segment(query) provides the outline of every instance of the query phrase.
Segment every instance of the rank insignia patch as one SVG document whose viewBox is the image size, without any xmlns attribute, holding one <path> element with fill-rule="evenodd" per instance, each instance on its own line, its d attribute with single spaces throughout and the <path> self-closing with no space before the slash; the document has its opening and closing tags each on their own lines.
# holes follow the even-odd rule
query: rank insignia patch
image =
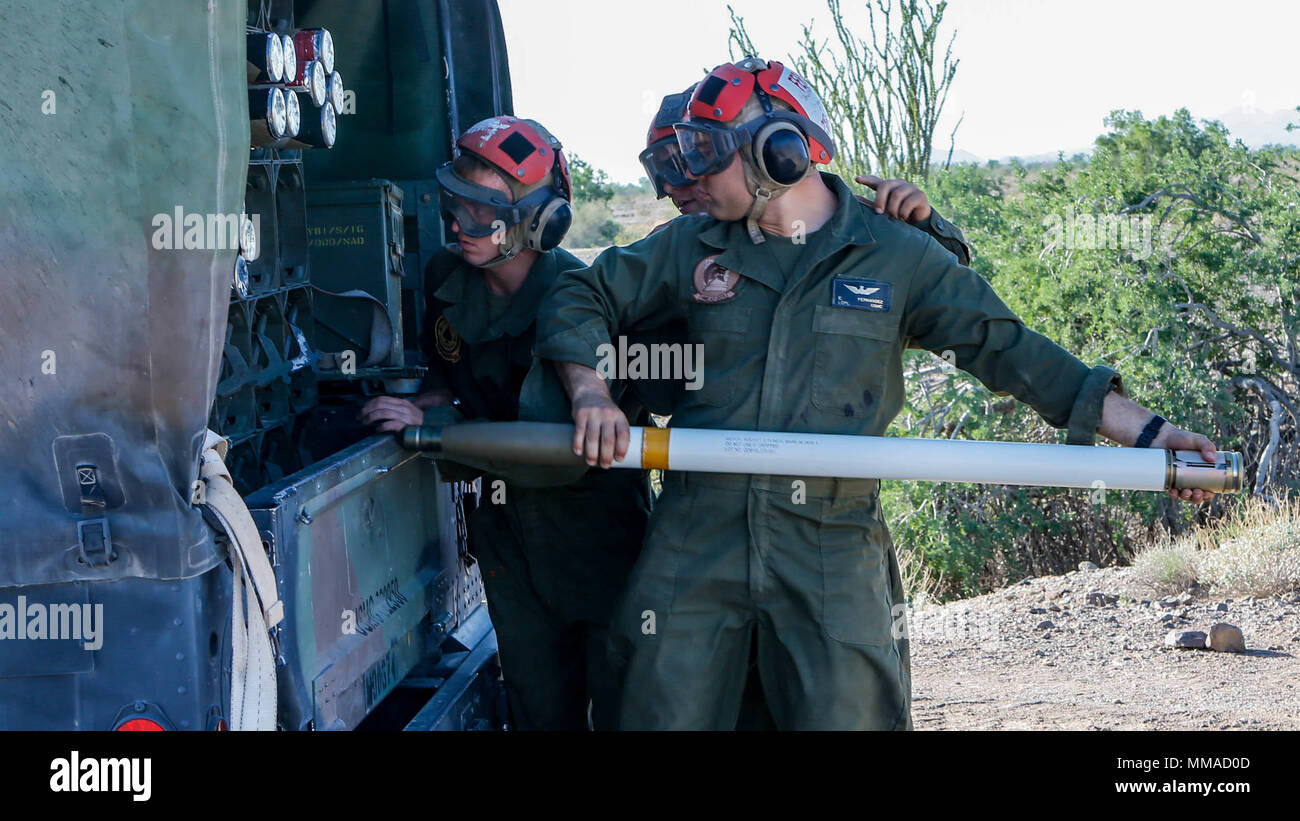
<svg viewBox="0 0 1300 821">
<path fill-rule="evenodd" d="M 891 283 L 873 280 L 836 277 L 833 281 L 832 306 L 885 312 L 890 310 L 892 289 Z"/>
</svg>

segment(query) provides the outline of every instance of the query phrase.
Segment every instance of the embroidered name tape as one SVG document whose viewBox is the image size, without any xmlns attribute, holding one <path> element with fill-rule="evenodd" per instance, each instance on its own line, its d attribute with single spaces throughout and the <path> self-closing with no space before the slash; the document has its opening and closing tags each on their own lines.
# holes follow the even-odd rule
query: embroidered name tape
<svg viewBox="0 0 1300 821">
<path fill-rule="evenodd" d="M 832 306 L 885 312 L 890 310 L 892 289 L 891 283 L 866 279 L 838 278 L 833 279 Z"/>
</svg>

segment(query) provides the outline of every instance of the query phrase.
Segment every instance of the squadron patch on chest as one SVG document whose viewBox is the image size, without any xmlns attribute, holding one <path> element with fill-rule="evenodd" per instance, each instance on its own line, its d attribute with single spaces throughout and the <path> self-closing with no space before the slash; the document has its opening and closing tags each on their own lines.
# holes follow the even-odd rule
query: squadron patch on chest
<svg viewBox="0 0 1300 821">
<path fill-rule="evenodd" d="M 692 296 L 697 301 L 703 303 L 718 303 L 733 299 L 736 295 L 735 287 L 740 279 L 740 274 L 716 263 L 717 254 L 702 259 L 695 267 L 693 277 L 695 292 Z"/>
<path fill-rule="evenodd" d="M 450 363 L 455 363 L 459 361 L 461 354 L 461 346 L 462 340 L 444 316 L 440 314 L 435 322 L 434 334 L 437 351 L 441 358 Z"/>
</svg>

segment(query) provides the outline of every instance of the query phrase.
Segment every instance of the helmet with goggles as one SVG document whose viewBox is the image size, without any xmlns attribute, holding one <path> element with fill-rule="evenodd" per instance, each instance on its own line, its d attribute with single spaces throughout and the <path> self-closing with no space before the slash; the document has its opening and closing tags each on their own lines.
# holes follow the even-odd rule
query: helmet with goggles
<svg viewBox="0 0 1300 821">
<path fill-rule="evenodd" d="M 738 154 L 742 157 L 748 188 L 755 199 L 747 218 L 748 233 L 756 244 L 764 241 L 757 224 L 767 204 L 807 176 L 815 164 L 829 164 L 835 157 L 835 147 L 825 107 L 805 79 L 777 61 L 767 62 L 752 56 L 738 62 L 719 65 L 697 86 L 688 104 L 685 121 L 674 124 L 682 161 L 691 175 L 701 177 L 726 171 Z"/>
<path fill-rule="evenodd" d="M 499 236 L 499 256 L 483 267 L 491 267 L 513 258 L 525 248 L 547 252 L 559 245 L 572 220 L 571 199 L 572 182 L 560 142 L 537 122 L 505 115 L 484 120 L 468 128 L 456 142 L 460 158 L 470 156 L 504 180 L 511 194 L 476 182 L 457 172 L 457 165 L 467 165 L 460 159 L 444 164 L 435 171 L 443 213 L 457 222 L 460 232 L 471 237 Z"/>
<path fill-rule="evenodd" d="M 668 95 L 664 97 L 647 134 L 647 146 L 638 157 L 654 187 L 658 200 L 668 196 L 664 185 L 670 185 L 676 188 L 683 188 L 694 184 L 695 180 L 687 175 L 687 170 L 683 161 L 673 126 L 685 117 L 688 104 L 696 86 L 692 86 L 683 92 Z"/>
</svg>

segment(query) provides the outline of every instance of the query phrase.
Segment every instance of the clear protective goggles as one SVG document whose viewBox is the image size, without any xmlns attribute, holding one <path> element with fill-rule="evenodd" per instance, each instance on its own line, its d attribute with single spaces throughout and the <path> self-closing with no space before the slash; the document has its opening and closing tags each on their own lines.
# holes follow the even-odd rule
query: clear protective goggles
<svg viewBox="0 0 1300 821">
<path fill-rule="evenodd" d="M 434 172 L 439 185 L 441 211 L 457 222 L 461 233 L 474 238 L 486 237 L 497 231 L 507 229 L 522 222 L 531 210 L 529 196 L 519 203 L 512 203 L 506 193 L 462 179 L 453 172 L 451 162 L 446 162 Z"/>
<path fill-rule="evenodd" d="M 700 177 L 722 172 L 728 168 L 740 148 L 751 144 L 760 130 L 777 120 L 795 124 L 803 135 L 811 132 L 825 143 L 829 141 L 818 128 L 810 125 L 806 119 L 790 112 L 777 111 L 765 113 L 745 123 L 733 128 L 727 128 L 712 122 L 700 120 L 673 124 L 684 163 L 693 176 Z"/>
<path fill-rule="evenodd" d="M 664 186 L 669 184 L 675 188 L 683 188 L 694 184 L 696 180 L 687 176 L 687 169 L 677 142 L 674 138 L 664 138 L 648 146 L 639 156 L 640 161 L 647 173 L 648 178 L 652 181 L 658 200 L 668 196 Z"/>
<path fill-rule="evenodd" d="M 748 123 L 732 130 L 700 120 L 674 124 L 681 159 L 689 173 L 697 178 L 722 172 L 728 168 L 741 146 L 750 143 L 751 139 Z"/>
</svg>

